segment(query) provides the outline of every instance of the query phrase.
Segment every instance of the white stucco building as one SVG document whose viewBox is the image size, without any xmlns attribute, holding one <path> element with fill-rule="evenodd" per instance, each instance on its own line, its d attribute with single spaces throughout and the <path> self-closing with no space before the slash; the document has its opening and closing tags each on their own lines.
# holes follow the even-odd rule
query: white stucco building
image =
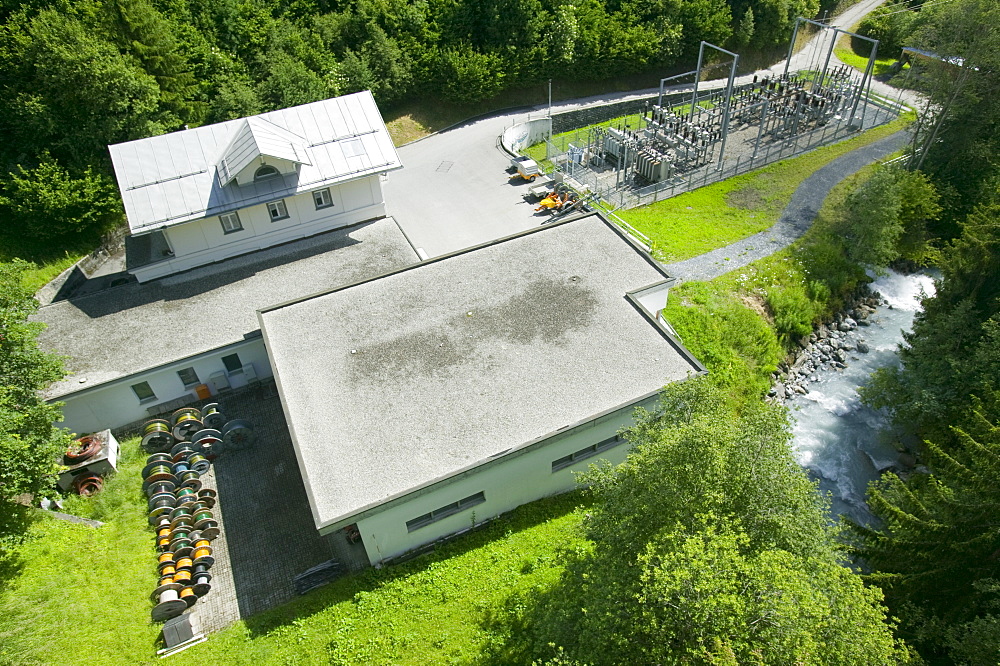
<svg viewBox="0 0 1000 666">
<path fill-rule="evenodd" d="M 617 431 L 631 423 L 636 406 L 652 407 L 662 386 L 706 371 L 680 343 L 660 316 L 672 281 L 646 252 L 605 218 L 595 214 L 516 235 L 321 294 L 263 309 L 258 316 L 316 527 L 325 534 L 356 523 L 370 562 L 374 565 L 536 499 L 573 488 L 574 473 L 599 458 L 619 462 L 627 454 Z"/>
<path fill-rule="evenodd" d="M 391 217 L 326 233 L 327 251 L 263 269 L 258 260 L 280 248 L 228 262 L 252 267 L 241 280 L 214 272 L 215 266 L 44 307 L 38 318 L 49 323 L 42 342 L 68 356 L 73 374 L 52 388 L 51 397 L 64 402 L 64 425 L 80 433 L 124 425 L 196 400 L 194 389 L 199 382 L 216 394 L 221 386 L 238 387 L 273 374 L 296 460 L 316 529 L 324 536 L 356 524 L 368 563 L 377 564 L 463 530 L 530 501 L 574 488 L 574 472 L 597 460 L 622 461 L 628 451 L 617 432 L 631 424 L 636 406 L 652 407 L 662 386 L 706 371 L 673 334 L 661 315 L 672 281 L 634 240 L 597 213 L 538 228 L 422 263 Z"/>
<path fill-rule="evenodd" d="M 127 269 L 141 282 L 386 215 L 379 177 L 402 166 L 370 92 L 366 91 L 255 116 L 110 146 L 110 150 L 131 234 L 127 242 Z"/>
</svg>

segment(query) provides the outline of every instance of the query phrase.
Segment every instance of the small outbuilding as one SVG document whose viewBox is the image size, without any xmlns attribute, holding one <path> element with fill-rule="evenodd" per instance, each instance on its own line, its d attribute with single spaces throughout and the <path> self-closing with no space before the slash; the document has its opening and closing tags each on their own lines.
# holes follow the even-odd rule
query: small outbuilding
<svg viewBox="0 0 1000 666">
<path fill-rule="evenodd" d="M 126 245 L 126 268 L 142 282 L 312 235 L 386 215 L 379 177 L 402 166 L 370 91 L 362 92 L 259 115 L 109 146 L 130 229 Z"/>
<path fill-rule="evenodd" d="M 662 386 L 706 371 L 683 346 L 660 315 L 672 282 L 657 263 L 617 227 L 596 213 L 577 219 L 546 226 L 320 294 L 261 310 L 258 317 L 317 529 L 324 535 L 343 528 L 359 531 L 370 563 L 378 563 L 468 528 L 529 501 L 572 489 L 576 473 L 597 460 L 622 461 L 627 451 L 618 431 L 631 423 L 636 406 L 652 407 Z"/>
</svg>

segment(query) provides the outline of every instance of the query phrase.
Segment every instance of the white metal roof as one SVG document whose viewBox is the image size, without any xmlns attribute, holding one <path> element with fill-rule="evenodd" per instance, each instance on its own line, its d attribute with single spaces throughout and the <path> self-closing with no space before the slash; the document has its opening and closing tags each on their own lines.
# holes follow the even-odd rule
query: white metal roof
<svg viewBox="0 0 1000 666">
<path fill-rule="evenodd" d="M 217 166 L 220 178 L 220 185 L 227 185 L 244 169 L 260 156 L 269 156 L 299 164 L 310 164 L 305 145 L 305 139 L 260 117 L 251 117 L 243 120 L 242 124 L 227 148 Z"/>
<path fill-rule="evenodd" d="M 402 166 L 370 91 L 357 93 L 245 118 L 109 146 L 131 233 L 139 234 L 309 191 Z M 299 163 L 298 172 L 240 186 L 235 183 L 222 185 L 254 159 L 254 152 Z M 229 176 L 218 171 L 225 159 Z"/>
</svg>

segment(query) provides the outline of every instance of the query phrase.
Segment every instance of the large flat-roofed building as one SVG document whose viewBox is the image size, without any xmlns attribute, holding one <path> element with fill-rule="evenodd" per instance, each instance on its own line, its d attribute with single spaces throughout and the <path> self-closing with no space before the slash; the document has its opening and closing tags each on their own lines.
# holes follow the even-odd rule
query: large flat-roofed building
<svg viewBox="0 0 1000 666">
<path fill-rule="evenodd" d="M 685 350 L 659 315 L 671 282 L 659 266 L 615 226 L 596 214 L 541 228 L 313 296 L 259 311 L 259 321 L 317 528 L 325 534 L 356 523 L 370 562 L 379 563 L 530 501 L 573 488 L 574 474 L 599 458 L 619 462 L 627 454 L 617 431 L 631 423 L 636 406 L 651 406 L 663 385 L 704 371 L 704 367 Z"/>
<path fill-rule="evenodd" d="M 79 433 L 115 428 L 175 409 L 174 403 L 189 404 L 197 399 L 197 387 L 204 385 L 214 396 L 227 387 L 238 388 L 270 375 L 270 366 L 260 333 L 256 310 L 273 304 L 382 274 L 420 261 L 393 218 L 383 218 L 233 259 L 142 284 L 131 282 L 106 291 L 45 305 L 33 318 L 47 325 L 38 338 L 42 346 L 64 356 L 69 375 L 48 388 L 46 397 L 63 402 L 63 426 Z"/>
<path fill-rule="evenodd" d="M 127 269 L 141 282 L 386 215 L 379 176 L 402 166 L 370 91 L 358 93 L 220 123 L 109 146 L 131 234 L 127 240 Z"/>
</svg>

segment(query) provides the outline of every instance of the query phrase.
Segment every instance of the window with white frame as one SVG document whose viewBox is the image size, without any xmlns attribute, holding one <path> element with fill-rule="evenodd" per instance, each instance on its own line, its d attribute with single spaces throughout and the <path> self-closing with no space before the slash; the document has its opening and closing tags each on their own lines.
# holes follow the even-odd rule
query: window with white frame
<svg viewBox="0 0 1000 666">
<path fill-rule="evenodd" d="M 243 228 L 238 215 L 236 212 L 221 214 L 219 217 L 224 233 L 225 234 L 241 231 Z"/>
<path fill-rule="evenodd" d="M 141 382 L 131 386 L 131 388 L 138 399 L 140 403 L 145 403 L 155 401 L 156 397 L 148 382 Z"/>
<path fill-rule="evenodd" d="M 329 188 L 318 190 L 312 193 L 314 201 L 315 207 L 318 210 L 331 207 L 333 206 L 332 197 Z"/>
<path fill-rule="evenodd" d="M 185 388 L 197 385 L 201 383 L 196 372 L 191 366 L 177 371 L 178 376 Z"/>
<path fill-rule="evenodd" d="M 616 436 L 584 448 L 562 457 L 552 462 L 552 473 L 570 466 L 577 462 L 597 455 L 602 452 L 615 447 L 625 442 L 621 437 L 616 435 Z"/>
<path fill-rule="evenodd" d="M 289 217 L 285 203 L 282 199 L 278 201 L 272 202 L 267 204 L 267 208 L 272 222 L 278 220 L 285 219 Z"/>
<path fill-rule="evenodd" d="M 425 514 L 406 522 L 408 532 L 412 532 L 425 526 L 465 510 L 474 506 L 485 502 L 485 495 L 482 491 L 475 494 L 452 503 Z"/>
</svg>

